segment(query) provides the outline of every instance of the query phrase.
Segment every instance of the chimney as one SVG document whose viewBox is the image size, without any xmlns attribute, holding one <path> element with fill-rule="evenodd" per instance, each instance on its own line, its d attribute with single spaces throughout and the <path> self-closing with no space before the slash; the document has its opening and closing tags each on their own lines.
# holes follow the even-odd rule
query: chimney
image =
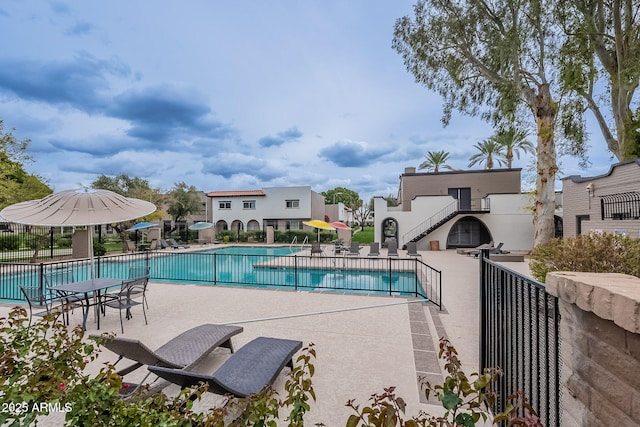
<svg viewBox="0 0 640 427">
<path fill-rule="evenodd" d="M 407 174 L 415 174 L 416 172 L 416 168 L 414 167 L 406 167 L 404 173 Z"/>
</svg>

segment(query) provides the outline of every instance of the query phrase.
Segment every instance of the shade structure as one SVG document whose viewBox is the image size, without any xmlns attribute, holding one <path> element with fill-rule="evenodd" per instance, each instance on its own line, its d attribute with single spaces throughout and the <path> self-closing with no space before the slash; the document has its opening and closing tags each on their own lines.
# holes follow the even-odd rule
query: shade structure
<svg viewBox="0 0 640 427">
<path fill-rule="evenodd" d="M 319 237 L 321 228 L 323 230 L 335 230 L 335 228 L 328 223 L 324 221 L 320 220 L 311 220 L 309 221 L 303 221 L 303 224 L 317 229 L 317 241 L 319 242 L 320 238 Z"/>
<path fill-rule="evenodd" d="M 131 227 L 125 230 L 126 231 L 135 231 L 149 228 L 156 227 L 159 225 L 154 223 L 148 222 L 140 222 L 135 224 Z"/>
<path fill-rule="evenodd" d="M 202 230 L 210 228 L 214 226 L 214 224 L 207 222 L 197 222 L 188 227 L 190 231 L 191 230 Z"/>
<path fill-rule="evenodd" d="M 342 222 L 336 221 L 328 224 L 337 229 L 352 230 L 352 228 Z"/>
<path fill-rule="evenodd" d="M 41 199 L 18 203 L 7 207 L 0 211 L 0 215 L 11 222 L 30 225 L 49 226 L 81 226 L 117 223 L 141 217 L 156 211 L 156 206 L 152 203 L 137 199 L 129 198 L 107 190 L 96 190 L 82 189 L 80 190 L 67 190 L 49 195 Z"/>
<path fill-rule="evenodd" d="M 152 203 L 133 198 L 128 198 L 107 190 L 80 189 L 63 191 L 49 195 L 41 199 L 23 202 L 8 206 L 0 212 L 0 216 L 11 222 L 28 225 L 49 226 L 87 226 L 122 222 L 148 215 L 156 210 L 156 206 Z M 91 263 L 91 279 L 94 275 L 93 260 L 92 228 L 88 226 L 88 247 Z"/>
</svg>

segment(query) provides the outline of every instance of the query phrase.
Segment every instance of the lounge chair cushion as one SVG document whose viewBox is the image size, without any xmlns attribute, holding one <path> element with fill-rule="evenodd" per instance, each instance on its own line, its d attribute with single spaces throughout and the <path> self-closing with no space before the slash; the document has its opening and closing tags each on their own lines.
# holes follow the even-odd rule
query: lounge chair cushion
<svg viewBox="0 0 640 427">
<path fill-rule="evenodd" d="M 156 365 L 182 369 L 194 365 L 217 347 L 225 347 L 233 351 L 231 343 L 231 337 L 243 331 L 241 326 L 226 325 L 204 324 L 186 331 L 172 339 L 154 351 L 151 350 L 139 340 L 117 337 L 107 340 L 103 343 L 105 347 L 124 358 L 135 361 L 142 365 Z"/>
<path fill-rule="evenodd" d="M 244 397 L 258 392 L 265 386 L 273 383 L 285 365 L 293 366 L 292 357 L 302 346 L 302 342 L 290 340 L 264 337 L 260 337 L 253 340 L 241 348 L 228 359 L 211 375 L 202 374 L 189 371 L 153 366 L 149 366 L 149 370 L 159 376 L 182 387 L 190 387 L 203 382 L 208 383 L 210 392 L 222 394 L 230 393 L 238 397 Z"/>
</svg>

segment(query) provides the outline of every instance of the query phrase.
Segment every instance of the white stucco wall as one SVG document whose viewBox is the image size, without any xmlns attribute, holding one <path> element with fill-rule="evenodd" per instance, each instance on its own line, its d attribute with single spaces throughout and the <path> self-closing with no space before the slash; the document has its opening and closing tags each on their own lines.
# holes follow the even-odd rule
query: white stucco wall
<svg viewBox="0 0 640 427">
<path fill-rule="evenodd" d="M 315 202 L 316 209 L 320 212 L 324 212 L 324 206 L 319 207 L 318 194 L 312 191 L 310 186 L 301 186 L 299 187 L 282 187 L 264 188 L 264 196 L 251 195 L 226 197 L 214 197 L 211 208 L 214 222 L 225 220 L 230 227 L 232 222 L 238 220 L 242 222 L 245 230 L 249 220 L 256 220 L 262 228 L 264 219 L 312 219 L 312 198 Z M 299 208 L 286 208 L 286 200 L 299 200 Z M 255 200 L 255 209 L 243 209 L 244 200 Z M 219 209 L 219 201 L 231 201 L 231 209 Z"/>
<path fill-rule="evenodd" d="M 441 249 L 446 248 L 447 238 L 451 229 L 456 222 L 465 216 L 471 216 L 477 218 L 486 225 L 496 245 L 503 241 L 505 250 L 518 251 L 527 251 L 532 248 L 534 231 L 532 212 L 527 208 L 530 204 L 529 196 L 525 194 L 489 194 L 491 209 L 489 213 L 457 216 L 417 243 L 419 250 L 429 249 L 429 241 L 438 240 Z M 395 218 L 398 222 L 400 240 L 403 234 L 409 231 L 431 216 L 435 214 L 452 202 L 453 198 L 446 196 L 423 196 L 415 198 L 412 204 L 413 210 L 404 212 L 396 208 L 387 208 L 385 200 L 379 197 L 374 200 L 376 209 L 375 234 L 376 241 L 380 241 L 382 233 L 382 221 L 387 218 Z"/>
</svg>

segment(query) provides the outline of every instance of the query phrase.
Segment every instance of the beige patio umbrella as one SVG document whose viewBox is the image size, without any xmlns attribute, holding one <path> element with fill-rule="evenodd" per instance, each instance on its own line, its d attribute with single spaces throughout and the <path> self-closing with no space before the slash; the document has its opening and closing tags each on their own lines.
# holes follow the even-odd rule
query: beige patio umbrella
<svg viewBox="0 0 640 427">
<path fill-rule="evenodd" d="M 155 211 L 156 207 L 153 203 L 133 198 L 128 198 L 107 190 L 80 189 L 63 191 L 49 195 L 41 199 L 23 202 L 8 206 L 0 211 L 0 215 L 10 222 L 29 225 L 48 226 L 88 226 L 89 251 L 91 263 L 91 278 L 94 278 L 93 257 L 92 230 L 89 226 L 122 222 L 145 216 Z"/>
</svg>

